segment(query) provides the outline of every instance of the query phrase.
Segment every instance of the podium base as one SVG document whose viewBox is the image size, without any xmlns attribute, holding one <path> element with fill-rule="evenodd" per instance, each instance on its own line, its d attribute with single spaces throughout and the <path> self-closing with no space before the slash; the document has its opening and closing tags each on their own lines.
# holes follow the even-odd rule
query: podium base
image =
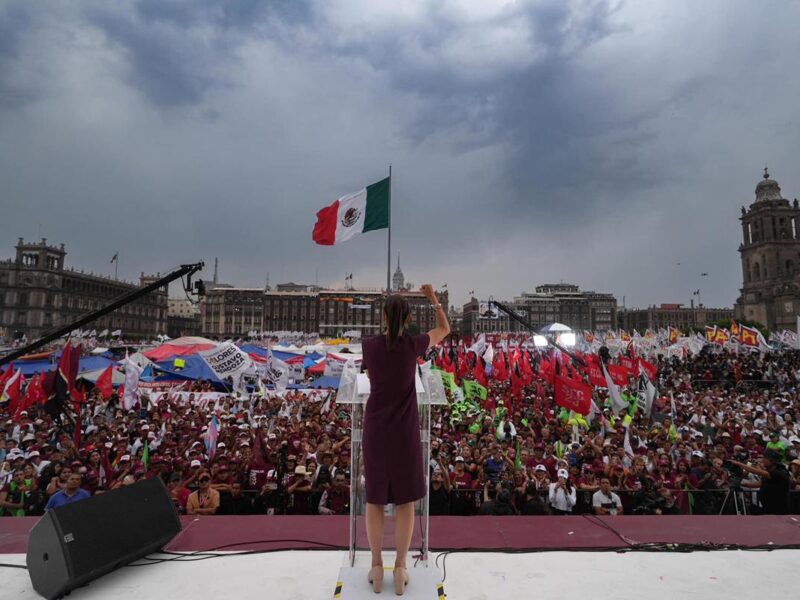
<svg viewBox="0 0 800 600">
<path fill-rule="evenodd" d="M 375 600 L 381 596 L 376 594 L 368 582 L 369 566 L 343 566 L 339 572 L 333 596 L 337 600 Z M 412 600 L 422 599 L 429 600 L 445 600 L 446 596 L 439 569 L 423 566 L 408 569 L 409 582 L 402 597 Z M 395 597 L 393 584 L 392 567 L 386 566 L 381 594 Z"/>
</svg>

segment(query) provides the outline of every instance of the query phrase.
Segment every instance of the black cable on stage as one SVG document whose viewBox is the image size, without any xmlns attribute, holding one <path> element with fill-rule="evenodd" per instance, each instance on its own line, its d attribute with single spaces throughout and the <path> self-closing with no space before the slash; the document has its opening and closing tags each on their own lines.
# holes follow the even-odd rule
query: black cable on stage
<svg viewBox="0 0 800 600">
<path fill-rule="evenodd" d="M 4 567 L 9 568 L 16 568 L 28 570 L 26 565 L 22 565 L 6 563 L 0 563 L 0 568 Z"/>
<path fill-rule="evenodd" d="M 241 552 L 221 553 L 216 551 L 248 544 L 295 543 L 313 544 L 319 548 L 307 548 L 303 550 L 347 550 L 347 547 L 314 540 L 296 539 L 271 539 L 269 540 L 258 540 L 238 542 L 219 546 L 204 550 L 200 550 L 187 553 L 179 553 L 171 551 L 161 551 L 156 554 L 171 554 L 174 558 L 154 558 L 147 555 L 138 560 L 146 560 L 151 562 L 125 565 L 131 567 L 147 566 L 169 562 L 193 562 L 215 558 L 261 554 L 293 550 L 285 548 L 277 548 L 257 550 L 250 550 Z"/>
</svg>

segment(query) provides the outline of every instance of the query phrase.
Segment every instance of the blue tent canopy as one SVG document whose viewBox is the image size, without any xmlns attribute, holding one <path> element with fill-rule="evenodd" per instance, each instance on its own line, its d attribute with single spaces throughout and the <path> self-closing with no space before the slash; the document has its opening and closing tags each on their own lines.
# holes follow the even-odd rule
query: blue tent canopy
<svg viewBox="0 0 800 600">
<path fill-rule="evenodd" d="M 22 371 L 23 375 L 28 378 L 39 372 L 45 372 L 57 369 L 57 361 L 53 362 L 46 360 L 26 361 L 19 361 L 14 363 L 14 367 Z M 115 361 L 101 356 L 88 356 L 80 358 L 79 363 L 79 373 L 101 369 L 105 369 L 108 365 L 116 363 Z"/>
<path fill-rule="evenodd" d="M 245 344 L 240 347 L 241 350 L 249 354 L 254 354 L 262 357 L 267 358 L 269 353 L 268 349 L 262 347 L 249 344 Z"/>
<path fill-rule="evenodd" d="M 209 380 L 216 383 L 221 383 L 215 374 L 208 366 L 206 362 L 198 355 L 188 355 L 175 358 L 185 360 L 185 367 L 178 369 L 175 368 L 174 359 L 155 363 L 157 368 L 157 380 L 168 380 L 172 379 L 189 380 Z"/>
<path fill-rule="evenodd" d="M 318 360 L 319 359 L 314 359 L 309 355 L 304 358 L 304 369 L 307 369 L 317 364 Z"/>
<path fill-rule="evenodd" d="M 241 350 L 249 354 L 254 354 L 261 357 L 266 358 L 269 356 L 269 349 L 253 345 L 246 344 L 240 347 Z M 295 359 L 303 354 L 273 350 L 273 355 L 280 360 L 287 361 L 291 359 Z"/>
</svg>

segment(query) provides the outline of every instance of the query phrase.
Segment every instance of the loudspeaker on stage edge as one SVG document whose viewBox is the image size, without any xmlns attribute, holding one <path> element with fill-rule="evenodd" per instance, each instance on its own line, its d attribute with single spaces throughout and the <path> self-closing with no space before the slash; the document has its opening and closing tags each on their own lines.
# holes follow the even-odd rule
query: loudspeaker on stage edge
<svg viewBox="0 0 800 600">
<path fill-rule="evenodd" d="M 33 588 L 44 597 L 53 600 L 103 575 L 164 547 L 181 529 L 181 524 L 169 494 L 159 478 L 146 480 L 48 511 L 30 531 L 26 561 Z"/>
</svg>

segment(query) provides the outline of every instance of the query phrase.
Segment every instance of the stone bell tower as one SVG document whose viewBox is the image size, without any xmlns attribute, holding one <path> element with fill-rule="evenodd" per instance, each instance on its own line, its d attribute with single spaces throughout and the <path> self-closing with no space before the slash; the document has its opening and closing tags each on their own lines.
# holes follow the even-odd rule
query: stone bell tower
<svg viewBox="0 0 800 600">
<path fill-rule="evenodd" d="M 796 318 L 800 311 L 800 209 L 797 198 L 792 203 L 782 197 L 780 187 L 765 167 L 763 178 L 757 185 L 755 191 L 755 201 L 747 208 L 741 207 L 741 218 L 743 240 L 739 247 L 743 276 L 743 285 L 735 307 L 735 314 L 737 318 L 758 322 L 772 330 L 796 329 Z"/>
</svg>

